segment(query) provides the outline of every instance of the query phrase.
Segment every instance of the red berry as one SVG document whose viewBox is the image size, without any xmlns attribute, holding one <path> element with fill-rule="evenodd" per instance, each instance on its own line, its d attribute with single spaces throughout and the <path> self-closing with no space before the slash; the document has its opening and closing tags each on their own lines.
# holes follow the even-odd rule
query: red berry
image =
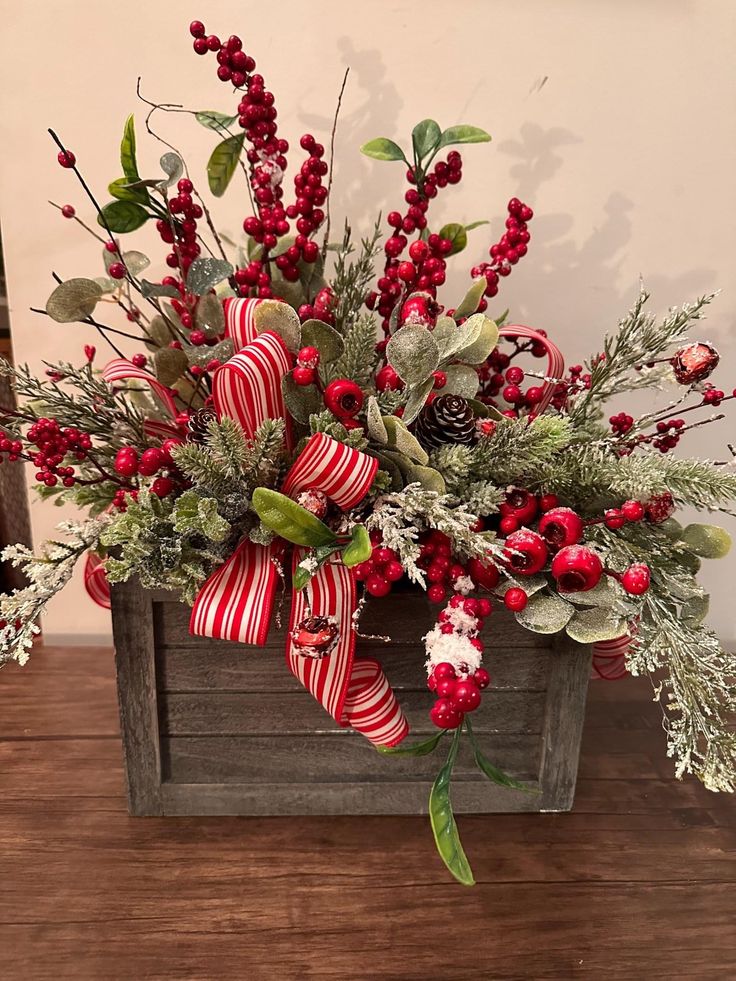
<svg viewBox="0 0 736 981">
<path fill-rule="evenodd" d="M 373 573 L 365 580 L 366 589 L 372 596 L 379 597 L 383 597 L 389 594 L 391 590 L 391 584 L 383 576 Z"/>
<path fill-rule="evenodd" d="M 162 444 L 161 449 L 165 459 L 165 465 L 169 466 L 173 466 L 172 450 L 181 445 L 184 442 L 180 439 L 171 437 L 165 440 Z"/>
<path fill-rule="evenodd" d="M 480 617 L 484 618 L 489 616 L 492 612 L 493 608 L 491 603 L 487 598 L 482 598 L 477 600 L 478 612 Z"/>
<path fill-rule="evenodd" d="M 395 390 L 399 390 L 404 387 L 404 383 L 391 365 L 386 364 L 376 373 L 375 380 L 377 391 Z"/>
<path fill-rule="evenodd" d="M 76 162 L 75 156 L 73 152 L 68 150 L 63 150 L 58 153 L 57 159 L 60 165 L 66 169 L 73 168 Z"/>
<path fill-rule="evenodd" d="M 433 372 L 433 388 L 439 390 L 444 388 L 447 382 L 447 376 L 445 372 L 437 370 L 438 371 Z"/>
<path fill-rule="evenodd" d="M 319 363 L 320 357 L 320 353 L 316 347 L 312 346 L 305 346 L 298 351 L 297 360 L 301 366 L 311 368 L 316 368 Z"/>
<path fill-rule="evenodd" d="M 645 512 L 644 505 L 640 502 L 635 500 L 625 501 L 621 508 L 621 511 L 627 521 L 634 522 L 643 519 Z"/>
<path fill-rule="evenodd" d="M 374 561 L 380 564 L 384 564 L 392 561 L 396 559 L 396 554 L 393 549 L 388 548 L 384 546 L 378 546 L 373 551 L 372 557 Z"/>
<path fill-rule="evenodd" d="M 519 366 L 511 366 L 506 373 L 506 380 L 509 384 L 518 385 L 524 380 L 524 372 Z"/>
<path fill-rule="evenodd" d="M 614 508 L 606 510 L 604 514 L 604 522 L 607 527 L 614 530 L 623 527 L 626 523 L 626 519 L 621 510 Z"/>
<path fill-rule="evenodd" d="M 473 679 L 480 690 L 484 690 L 490 685 L 490 676 L 487 670 L 481 667 L 476 670 L 473 676 Z"/>
<path fill-rule="evenodd" d="M 138 472 L 144 476 L 151 476 L 158 472 L 165 464 L 165 458 L 161 449 L 153 447 L 146 450 L 142 453 L 138 466 Z"/>
<path fill-rule="evenodd" d="M 108 275 L 114 279 L 123 279 L 126 275 L 126 266 L 121 262 L 113 262 L 108 268 Z"/>
<path fill-rule="evenodd" d="M 364 395 L 360 387 L 354 382 L 348 379 L 342 378 L 332 381 L 326 388 L 323 396 L 326 407 L 339 418 L 348 418 L 357 415 L 363 405 Z"/>
<path fill-rule="evenodd" d="M 401 262 L 398 268 L 399 278 L 405 282 L 410 283 L 416 278 L 416 269 L 412 262 Z"/>
<path fill-rule="evenodd" d="M 114 466 L 115 471 L 124 476 L 134 476 L 138 471 L 138 456 L 136 451 L 131 447 L 123 447 L 118 452 L 115 459 Z"/>
<path fill-rule="evenodd" d="M 537 514 L 538 506 L 536 498 L 532 493 L 523 488 L 513 487 L 506 491 L 505 501 L 501 503 L 499 510 L 502 517 L 514 517 L 519 525 L 526 524 L 532 521 Z"/>
<path fill-rule="evenodd" d="M 444 601 L 446 597 L 446 591 L 444 587 L 438 583 L 430 585 L 427 591 L 427 596 L 431 603 L 440 603 Z"/>
<path fill-rule="evenodd" d="M 544 494 L 539 499 L 539 508 L 543 513 L 551 510 L 559 505 L 559 498 L 553 494 Z"/>
<path fill-rule="evenodd" d="M 452 703 L 460 712 L 471 712 L 476 710 L 480 704 L 481 700 L 481 696 L 480 691 L 475 682 L 469 679 L 456 682 L 452 698 Z"/>
<path fill-rule="evenodd" d="M 297 385 L 302 386 L 313 384 L 316 380 L 317 375 L 315 369 L 310 367 L 303 367 L 298 365 L 293 369 L 292 376 L 294 381 Z"/>
<path fill-rule="evenodd" d="M 514 516 L 508 516 L 501 519 L 499 523 L 499 529 L 501 534 L 505 536 L 517 531 L 519 528 L 519 522 Z"/>
<path fill-rule="evenodd" d="M 394 560 L 388 562 L 383 569 L 383 574 L 389 582 L 394 582 L 399 580 L 403 577 L 404 573 L 403 567 L 399 561 Z"/>
<path fill-rule="evenodd" d="M 521 529 L 506 537 L 504 553 L 511 568 L 520 575 L 533 575 L 540 571 L 547 562 L 548 554 L 547 545 L 541 535 L 527 529 Z"/>
<path fill-rule="evenodd" d="M 467 564 L 467 572 L 478 586 L 488 590 L 493 590 L 497 585 L 499 581 L 500 575 L 496 566 L 491 562 L 484 563 L 477 559 L 470 559 Z"/>
<path fill-rule="evenodd" d="M 597 554 L 588 547 L 576 544 L 565 547 L 560 550 L 552 561 L 551 570 L 561 592 L 580 592 L 589 590 L 595 587 L 600 580 L 603 570 L 601 561 Z"/>
<path fill-rule="evenodd" d="M 150 489 L 152 493 L 159 497 L 165 497 L 169 495 L 174 488 L 174 483 L 169 477 L 158 477 L 153 482 Z"/>
<path fill-rule="evenodd" d="M 450 662 L 441 662 L 435 666 L 433 673 L 436 680 L 438 681 L 445 678 L 450 678 L 454 679 L 456 676 L 456 669 Z"/>
<path fill-rule="evenodd" d="M 548 543 L 555 547 L 561 547 L 577 543 L 583 537 L 584 525 L 579 515 L 570 508 L 554 508 L 544 513 L 539 522 L 538 529 Z"/>
<path fill-rule="evenodd" d="M 137 353 L 131 357 L 131 361 L 134 366 L 141 369 L 146 367 L 147 362 L 147 358 L 145 354 L 141 353 Z"/>
<path fill-rule="evenodd" d="M 69 204 L 65 204 L 61 209 L 62 216 L 68 219 L 74 218 L 76 213 L 73 206 Z"/>
<path fill-rule="evenodd" d="M 447 678 L 436 679 L 436 692 L 439 697 L 452 698 L 458 683 L 455 678 Z"/>
<path fill-rule="evenodd" d="M 527 595 L 522 588 L 512 587 L 505 592 L 504 599 L 504 605 L 510 610 L 516 612 L 520 612 L 526 607 L 528 600 Z"/>
<path fill-rule="evenodd" d="M 439 699 L 430 710 L 430 717 L 432 721 L 438 728 L 455 729 L 461 725 L 464 717 L 462 713 L 457 711 L 449 699 Z"/>
<path fill-rule="evenodd" d="M 626 592 L 633 595 L 640 595 L 644 593 L 649 589 L 651 577 L 649 567 L 644 563 L 636 563 L 628 568 L 623 574 L 621 578 L 621 583 Z"/>
<path fill-rule="evenodd" d="M 195 20 L 190 23 L 189 28 L 190 33 L 192 37 L 197 38 L 203 38 L 205 35 L 205 27 L 203 23 L 199 20 Z"/>
</svg>

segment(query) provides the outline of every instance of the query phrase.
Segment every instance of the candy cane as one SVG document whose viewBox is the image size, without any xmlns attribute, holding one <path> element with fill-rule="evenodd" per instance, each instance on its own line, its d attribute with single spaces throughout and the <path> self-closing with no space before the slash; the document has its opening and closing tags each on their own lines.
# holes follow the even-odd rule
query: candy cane
<svg viewBox="0 0 736 981">
<path fill-rule="evenodd" d="M 547 379 L 541 387 L 543 394 L 541 400 L 534 408 L 534 415 L 540 415 L 551 402 L 558 383 L 563 375 L 565 363 L 561 350 L 548 338 L 531 328 L 521 325 L 506 325 L 499 330 L 499 337 L 522 337 L 543 345 L 546 351 L 548 360 L 547 371 Z"/>
</svg>

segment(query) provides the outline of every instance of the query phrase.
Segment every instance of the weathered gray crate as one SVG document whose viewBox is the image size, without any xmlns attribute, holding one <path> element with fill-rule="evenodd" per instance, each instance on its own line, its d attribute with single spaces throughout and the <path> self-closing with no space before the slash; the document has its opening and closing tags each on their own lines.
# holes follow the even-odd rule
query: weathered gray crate
<svg viewBox="0 0 736 981">
<path fill-rule="evenodd" d="M 284 661 L 284 631 L 273 626 L 265 649 L 193 637 L 188 632 L 189 610 L 166 592 L 148 592 L 131 583 L 113 587 L 113 617 L 118 685 L 130 812 L 135 815 L 278 814 L 416 814 L 426 812 L 428 792 L 445 751 L 419 758 L 382 756 L 359 734 L 339 727 L 291 675 Z M 499 767 L 540 791 L 534 795 L 499 787 L 480 774 L 463 746 L 453 776 L 452 799 L 457 812 L 561 811 L 572 808 L 590 663 L 590 650 L 564 639 L 525 632 L 504 609 L 495 611 L 485 627 L 486 662 L 493 679 L 472 722 L 486 755 Z M 391 633 L 392 643 L 359 640 L 357 653 L 379 658 L 410 722 L 412 740 L 436 731 L 427 716 L 433 698 L 426 688 L 421 637 L 431 627 L 437 612 L 420 592 L 398 592 L 367 605 L 360 627 L 364 633 Z"/>
</svg>

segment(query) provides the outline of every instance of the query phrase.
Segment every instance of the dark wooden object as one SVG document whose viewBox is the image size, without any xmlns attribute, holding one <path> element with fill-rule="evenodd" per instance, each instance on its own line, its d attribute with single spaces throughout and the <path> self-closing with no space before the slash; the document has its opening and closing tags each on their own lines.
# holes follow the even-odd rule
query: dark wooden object
<svg viewBox="0 0 736 981">
<path fill-rule="evenodd" d="M 295 680 L 284 663 L 284 630 L 273 627 L 264 650 L 190 636 L 188 629 L 189 610 L 169 594 L 143 591 L 134 582 L 113 588 L 113 616 L 119 696 L 130 812 L 135 815 L 274 814 L 425 814 L 428 794 L 443 752 L 421 758 L 381 756 L 360 734 L 339 727 Z M 461 749 L 453 782 L 453 802 L 456 812 L 559 811 L 572 808 L 590 663 L 590 650 L 557 636 L 551 638 L 524 631 L 506 611 L 495 611 L 486 627 L 487 661 L 494 680 L 472 722 L 486 755 L 505 771 L 526 782 L 532 794 L 500 787 L 479 773 L 466 746 Z M 417 739 L 436 731 L 427 717 L 432 698 L 424 683 L 422 635 L 431 628 L 436 612 L 420 592 L 403 592 L 368 605 L 360 624 L 363 633 L 391 633 L 391 642 L 359 640 L 358 653 L 381 659 Z"/>
</svg>

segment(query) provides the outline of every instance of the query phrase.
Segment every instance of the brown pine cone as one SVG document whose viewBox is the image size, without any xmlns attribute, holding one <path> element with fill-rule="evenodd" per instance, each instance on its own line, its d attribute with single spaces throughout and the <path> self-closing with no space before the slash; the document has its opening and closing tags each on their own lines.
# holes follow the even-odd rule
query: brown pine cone
<svg viewBox="0 0 736 981">
<path fill-rule="evenodd" d="M 217 414 L 213 408 L 209 407 L 203 407 L 194 411 L 190 417 L 187 424 L 188 433 L 187 438 L 187 442 L 203 443 L 207 433 L 207 424 L 212 420 L 217 419 Z"/>
<path fill-rule="evenodd" d="M 446 394 L 435 398 L 432 403 L 425 405 L 417 420 L 415 427 L 415 435 L 425 448 L 430 449 L 445 444 L 456 443 L 470 445 L 476 441 L 475 419 L 471 408 L 466 399 L 458 395 Z"/>
</svg>

